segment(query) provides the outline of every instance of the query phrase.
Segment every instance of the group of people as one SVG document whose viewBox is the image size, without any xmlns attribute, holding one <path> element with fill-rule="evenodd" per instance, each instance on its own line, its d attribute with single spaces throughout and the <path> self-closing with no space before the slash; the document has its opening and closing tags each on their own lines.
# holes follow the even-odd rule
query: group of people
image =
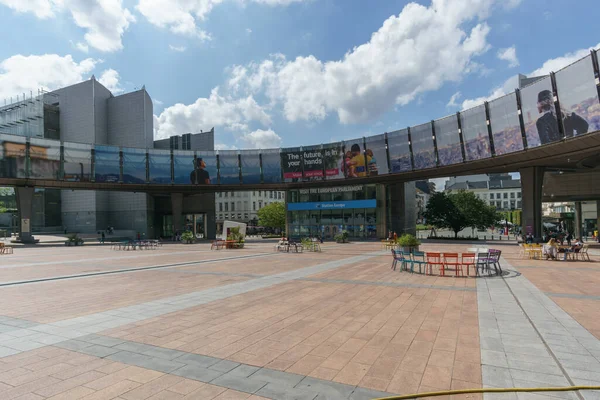
<svg viewBox="0 0 600 400">
<path fill-rule="evenodd" d="M 550 239 L 543 247 L 542 252 L 546 259 L 557 260 L 559 253 L 564 253 L 566 259 L 567 253 L 578 253 L 583 247 L 583 241 L 579 238 L 573 243 L 569 240 L 567 247 L 560 247 L 563 243 L 554 238 L 550 238 Z"/>
</svg>

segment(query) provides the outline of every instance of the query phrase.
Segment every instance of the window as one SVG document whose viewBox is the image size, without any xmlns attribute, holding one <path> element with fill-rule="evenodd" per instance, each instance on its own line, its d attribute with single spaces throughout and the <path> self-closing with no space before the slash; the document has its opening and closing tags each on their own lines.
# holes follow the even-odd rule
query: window
<svg viewBox="0 0 600 400">
<path fill-rule="evenodd" d="M 273 198 L 273 191 L 270 191 L 269 196 L 271 198 Z"/>
<path fill-rule="evenodd" d="M 494 206 L 494 202 L 492 201 L 489 202 L 490 206 Z"/>
<path fill-rule="evenodd" d="M 508 193 L 504 192 L 506 193 L 503 193 L 503 198 L 506 199 L 508 198 Z"/>
<path fill-rule="evenodd" d="M 490 193 L 490 199 L 493 200 L 494 198 L 494 193 Z"/>
<path fill-rule="evenodd" d="M 262 207 L 262 201 L 259 201 L 259 211 Z"/>
<path fill-rule="evenodd" d="M 253 202 L 253 211 L 256 211 L 256 202 Z"/>
<path fill-rule="evenodd" d="M 281 199 L 281 192 L 277 192 L 277 196 L 279 196 L 276 198 Z"/>
<path fill-rule="evenodd" d="M 241 215 L 243 214 L 239 213 L 237 215 L 238 220 L 239 219 L 241 219 Z"/>
<path fill-rule="evenodd" d="M 179 149 L 178 142 L 179 137 L 177 136 L 171 136 L 170 139 L 170 149 L 173 150 Z"/>
<path fill-rule="evenodd" d="M 511 200 L 510 203 L 510 205 L 511 209 L 515 209 L 515 204 L 516 206 L 515 200 Z"/>
<path fill-rule="evenodd" d="M 225 213 L 224 218 L 227 219 L 229 218 L 229 214 Z"/>
<path fill-rule="evenodd" d="M 228 206 L 229 203 L 225 202 L 224 204 L 225 208 L 225 211 L 229 211 Z"/>
<path fill-rule="evenodd" d="M 223 210 L 223 203 L 219 203 L 219 211 L 222 212 Z"/>
<path fill-rule="evenodd" d="M 249 205 L 248 201 L 244 201 L 244 206 L 243 210 L 246 211 L 248 211 L 248 203 Z"/>
<path fill-rule="evenodd" d="M 190 150 L 191 148 L 191 133 L 186 134 L 182 135 L 182 149 L 185 150 Z"/>
<path fill-rule="evenodd" d="M 244 213 L 244 219 L 247 220 L 249 219 L 248 213 Z"/>
<path fill-rule="evenodd" d="M 263 191 L 259 190 L 258 193 L 259 198 L 261 196 L 261 192 Z"/>
<path fill-rule="evenodd" d="M 520 200 L 521 196 L 521 192 L 517 192 L 517 198 L 519 198 Z"/>
<path fill-rule="evenodd" d="M 221 198 L 222 196 L 222 192 L 218 192 L 218 197 Z"/>
<path fill-rule="evenodd" d="M 237 209 L 237 211 L 242 211 L 241 203 L 239 200 L 236 205 Z"/>
<path fill-rule="evenodd" d="M 504 209 L 508 209 L 508 201 L 504 201 Z"/>
<path fill-rule="evenodd" d="M 256 194 L 256 191 L 253 191 L 253 196 L 257 195 Z"/>
<path fill-rule="evenodd" d="M 225 192 L 224 195 L 226 197 L 228 197 L 228 192 Z"/>
<path fill-rule="evenodd" d="M 515 192 L 511 192 L 510 194 L 510 198 L 513 199 L 515 198 Z"/>
<path fill-rule="evenodd" d="M 231 211 L 235 211 L 235 203 L 233 202 L 231 202 Z"/>
<path fill-rule="evenodd" d="M 483 195 L 483 199 L 487 199 L 487 193 L 484 193 Z"/>
<path fill-rule="evenodd" d="M 517 201 L 516 205 L 517 204 L 516 208 L 517 206 L 517 209 L 521 209 L 522 205 L 521 207 L 521 201 Z"/>
</svg>

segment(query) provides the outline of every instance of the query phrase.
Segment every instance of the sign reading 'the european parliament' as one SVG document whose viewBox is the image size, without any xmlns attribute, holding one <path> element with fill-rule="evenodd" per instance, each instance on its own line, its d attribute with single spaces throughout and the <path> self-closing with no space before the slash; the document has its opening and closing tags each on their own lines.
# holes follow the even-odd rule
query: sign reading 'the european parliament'
<svg viewBox="0 0 600 400">
<path fill-rule="evenodd" d="M 376 208 L 376 199 L 372 199 L 368 200 L 359 200 L 339 201 L 317 202 L 288 203 L 286 208 L 290 211 L 311 210 L 347 209 L 364 208 Z"/>
</svg>

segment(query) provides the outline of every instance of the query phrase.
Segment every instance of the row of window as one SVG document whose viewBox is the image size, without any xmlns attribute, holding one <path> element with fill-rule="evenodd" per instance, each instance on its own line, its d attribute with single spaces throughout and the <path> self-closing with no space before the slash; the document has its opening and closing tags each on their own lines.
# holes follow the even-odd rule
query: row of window
<svg viewBox="0 0 600 400">
<path fill-rule="evenodd" d="M 510 192 L 510 194 L 508 192 L 500 193 L 489 193 L 489 199 L 492 200 L 496 199 L 499 200 L 504 199 L 508 199 L 510 195 L 510 199 L 521 198 L 521 193 L 520 191 L 518 192 Z M 482 199 L 487 200 L 488 197 L 488 193 L 477 193 L 476 195 L 477 197 Z"/>
<path fill-rule="evenodd" d="M 285 192 L 273 191 L 264 191 L 264 196 L 273 199 L 284 199 L 285 197 Z M 241 192 L 218 192 L 218 196 L 219 198 L 226 197 L 239 197 L 241 196 Z M 263 195 L 263 191 L 259 189 L 258 194 L 259 198 Z M 253 196 L 256 196 L 257 191 L 253 191 Z M 236 195 L 233 194 L 236 193 Z"/>
<path fill-rule="evenodd" d="M 226 220 L 230 218 L 232 219 L 236 219 L 236 214 L 237 216 L 237 220 L 242 220 L 242 213 L 236 213 L 238 214 L 233 213 L 229 214 L 227 213 L 223 213 L 225 214 L 218 214 L 217 217 L 218 220 Z M 244 220 L 249 220 L 249 215 L 248 213 L 244 213 L 243 216 Z"/>
<path fill-rule="evenodd" d="M 229 202 L 219 202 L 219 212 L 228 211 L 236 211 L 236 202 L 227 203 Z M 263 201 L 258 201 L 258 209 L 257 206 L 257 202 L 253 201 L 252 204 L 252 211 L 260 210 L 263 206 Z M 248 210 L 248 201 L 244 201 L 244 206 L 243 210 Z M 237 201 L 237 207 L 238 211 L 241 211 L 241 202 Z M 264 201 L 264 207 L 272 203 Z"/>
<path fill-rule="evenodd" d="M 519 200 L 520 201 L 511 200 L 510 202 L 508 201 L 491 201 L 489 202 L 490 206 L 494 206 L 499 210 L 517 209 L 521 209 L 521 201 Z"/>
</svg>

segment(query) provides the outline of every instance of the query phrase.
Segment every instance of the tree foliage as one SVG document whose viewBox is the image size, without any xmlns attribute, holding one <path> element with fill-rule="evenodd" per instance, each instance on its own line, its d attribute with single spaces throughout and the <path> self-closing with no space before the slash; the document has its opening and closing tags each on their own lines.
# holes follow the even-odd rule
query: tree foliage
<svg viewBox="0 0 600 400">
<path fill-rule="evenodd" d="M 282 202 L 274 202 L 262 208 L 258 211 L 259 225 L 264 227 L 284 229 L 285 228 L 286 216 L 285 204 Z"/>
<path fill-rule="evenodd" d="M 484 201 L 475 196 L 473 192 L 459 191 L 459 192 L 447 194 L 442 192 L 434 193 L 427 204 L 427 208 L 424 215 L 428 223 L 438 228 L 448 228 L 454 231 L 456 238 L 460 231 L 468 227 L 483 229 L 494 225 L 500 220 L 500 216 L 497 212 L 494 207 L 490 206 Z"/>
</svg>

